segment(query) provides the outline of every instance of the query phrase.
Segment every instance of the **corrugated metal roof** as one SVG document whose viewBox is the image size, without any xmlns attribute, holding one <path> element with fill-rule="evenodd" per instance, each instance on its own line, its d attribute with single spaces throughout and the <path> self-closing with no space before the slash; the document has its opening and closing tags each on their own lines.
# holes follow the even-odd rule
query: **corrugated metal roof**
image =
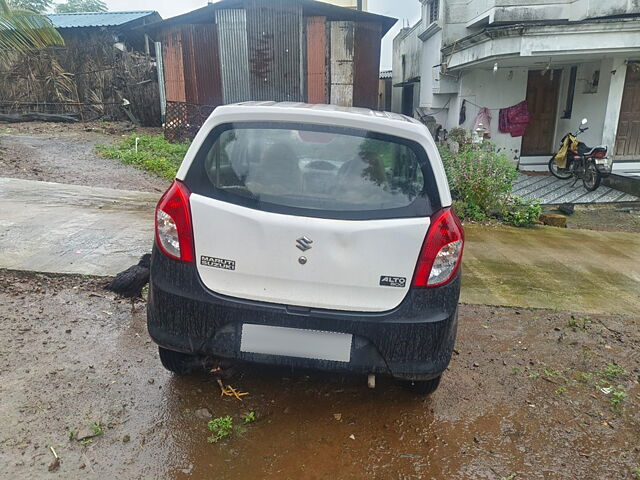
<svg viewBox="0 0 640 480">
<path fill-rule="evenodd" d="M 46 15 L 56 28 L 104 27 L 113 26 L 119 26 L 144 17 L 152 15 L 158 15 L 156 11 L 134 11 L 112 12 L 78 13 L 48 14 Z"/>
<path fill-rule="evenodd" d="M 383 70 L 385 71 L 381 71 L 379 77 L 381 79 L 391 79 L 392 77 L 392 70 Z"/>
<path fill-rule="evenodd" d="M 348 20 L 352 21 L 381 23 L 382 27 L 382 35 L 385 35 L 397 21 L 398 19 L 390 17 L 338 6 L 314 0 L 296 0 L 303 5 L 303 12 L 304 16 L 325 16 L 330 21 Z M 245 0 L 220 0 L 215 3 L 207 5 L 193 11 L 164 20 L 153 25 L 151 29 L 164 28 L 175 24 L 188 23 L 206 23 L 210 22 L 214 11 L 224 9 L 241 9 L 245 8 Z M 148 29 L 151 27 L 144 27 Z"/>
</svg>

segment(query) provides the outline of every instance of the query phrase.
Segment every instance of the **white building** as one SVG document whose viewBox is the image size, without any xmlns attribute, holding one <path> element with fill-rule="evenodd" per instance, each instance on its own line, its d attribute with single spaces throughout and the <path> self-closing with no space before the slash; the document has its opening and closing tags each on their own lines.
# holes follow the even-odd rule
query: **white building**
<svg viewBox="0 0 640 480">
<path fill-rule="evenodd" d="M 422 2 L 422 19 L 413 28 L 404 28 L 394 40 L 393 77 L 393 110 L 416 116 L 427 113 L 433 116 L 438 124 L 449 130 L 459 125 L 461 107 L 465 101 L 466 119 L 461 126 L 472 129 L 479 107 L 491 108 L 491 139 L 525 169 L 542 170 L 566 132 L 576 130 L 581 118 L 588 117 L 590 129 L 580 139 L 589 145 L 608 144 L 619 169 L 625 162 L 639 162 L 640 156 L 640 67 L 640 17 L 640 2 L 635 0 L 414 0 Z M 499 109 L 512 106 L 528 100 L 531 122 L 522 138 L 499 132 Z"/>
</svg>

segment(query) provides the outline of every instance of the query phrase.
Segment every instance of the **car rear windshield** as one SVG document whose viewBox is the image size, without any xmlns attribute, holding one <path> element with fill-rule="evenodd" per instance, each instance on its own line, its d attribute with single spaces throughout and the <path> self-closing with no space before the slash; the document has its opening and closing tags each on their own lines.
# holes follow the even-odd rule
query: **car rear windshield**
<svg viewBox="0 0 640 480">
<path fill-rule="evenodd" d="M 187 175 L 190 182 L 200 186 L 208 195 L 241 204 L 268 205 L 274 209 L 316 211 L 312 216 L 325 212 L 359 213 L 366 212 L 395 212 L 395 215 L 372 215 L 377 217 L 396 216 L 401 211 L 418 203 L 420 208 L 409 208 L 415 216 L 421 211 L 424 216 L 424 202 L 428 203 L 427 186 L 433 183 L 425 180 L 425 175 L 432 176 L 424 151 L 418 144 L 394 137 L 358 130 L 334 128 L 273 124 L 251 125 L 234 124 L 216 128 L 197 154 L 192 171 L 198 171 L 200 178 L 194 181 L 194 175 Z"/>
</svg>

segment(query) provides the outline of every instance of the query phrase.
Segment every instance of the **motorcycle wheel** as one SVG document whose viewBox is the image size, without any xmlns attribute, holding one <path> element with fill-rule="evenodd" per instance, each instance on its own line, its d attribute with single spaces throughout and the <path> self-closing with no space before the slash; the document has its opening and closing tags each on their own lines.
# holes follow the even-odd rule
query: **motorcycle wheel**
<svg viewBox="0 0 640 480">
<path fill-rule="evenodd" d="M 548 165 L 549 169 L 553 176 L 559 179 L 563 180 L 567 180 L 572 178 L 573 174 L 569 168 L 559 169 L 553 157 L 551 158 Z"/>
<path fill-rule="evenodd" d="M 587 165 L 584 172 L 583 177 L 583 184 L 585 189 L 590 192 L 596 190 L 600 186 L 601 182 L 601 177 L 594 162 L 590 161 Z"/>
</svg>

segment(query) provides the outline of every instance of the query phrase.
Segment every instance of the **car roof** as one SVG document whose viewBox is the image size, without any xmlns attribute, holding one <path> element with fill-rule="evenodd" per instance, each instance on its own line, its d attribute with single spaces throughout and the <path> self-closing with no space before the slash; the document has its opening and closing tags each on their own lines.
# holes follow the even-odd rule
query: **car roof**
<svg viewBox="0 0 640 480">
<path fill-rule="evenodd" d="M 392 124 L 398 127 L 425 129 L 424 125 L 416 119 L 400 114 L 357 107 L 348 107 L 324 104 L 310 104 L 299 102 L 252 101 L 226 105 L 217 108 L 215 114 L 229 113 L 244 114 L 250 118 L 252 113 L 263 113 L 267 110 L 272 110 L 279 117 L 290 114 L 293 120 L 307 121 L 311 122 L 320 117 L 331 117 L 338 123 L 343 123 L 339 120 L 352 120 L 364 121 L 373 125 Z"/>
</svg>

